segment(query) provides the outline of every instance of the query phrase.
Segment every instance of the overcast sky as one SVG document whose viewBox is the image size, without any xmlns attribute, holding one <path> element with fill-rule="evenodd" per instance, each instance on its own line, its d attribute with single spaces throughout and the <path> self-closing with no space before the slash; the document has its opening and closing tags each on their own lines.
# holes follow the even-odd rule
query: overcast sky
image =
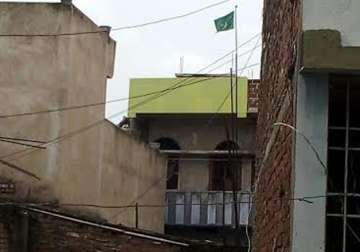
<svg viewBox="0 0 360 252">
<path fill-rule="evenodd" d="M 184 72 L 188 73 L 195 72 L 234 49 L 234 31 L 215 33 L 214 19 L 227 14 L 233 10 L 235 5 L 238 4 L 239 45 L 261 31 L 262 0 L 234 0 L 229 2 L 189 17 L 164 23 L 131 30 L 118 31 L 111 34 L 117 43 L 117 50 L 115 72 L 113 79 L 108 81 L 107 100 L 128 97 L 128 86 L 130 78 L 143 77 L 173 77 L 175 72 L 179 72 L 180 66 L 180 57 L 184 57 Z M 114 28 L 121 26 L 133 25 L 186 13 L 220 1 L 221 0 L 152 0 L 73 0 L 73 3 L 89 17 L 99 25 L 108 25 Z M 107 106 L 107 117 L 127 108 L 128 102 L 121 102 Z M 259 65 L 249 70 L 245 70 L 242 75 L 258 77 Z M 249 65 L 260 62 L 260 48 L 258 48 L 251 59 Z M 251 44 L 239 49 L 239 54 L 254 47 L 256 39 Z M 239 60 L 239 69 L 245 64 L 248 54 Z M 221 73 L 229 71 L 230 64 L 221 68 L 216 72 Z M 231 56 L 223 61 L 231 59 Z"/>
</svg>

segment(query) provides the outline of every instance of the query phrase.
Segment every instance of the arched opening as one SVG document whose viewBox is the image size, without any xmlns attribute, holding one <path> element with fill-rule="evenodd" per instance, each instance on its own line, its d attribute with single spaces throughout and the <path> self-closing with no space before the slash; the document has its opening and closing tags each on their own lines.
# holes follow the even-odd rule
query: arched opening
<svg viewBox="0 0 360 252">
<path fill-rule="evenodd" d="M 179 161 L 176 157 L 172 156 L 169 156 L 167 166 L 167 189 L 170 190 L 174 190 L 178 189 L 178 181 L 179 165 Z M 169 138 L 163 137 L 165 138 L 160 138 L 154 142 L 160 144 L 160 150 L 180 150 L 180 147 L 174 139 Z"/>
<path fill-rule="evenodd" d="M 231 141 L 224 141 L 217 145 L 215 149 L 217 151 L 222 151 L 222 153 L 215 155 L 211 157 L 209 183 L 209 190 L 216 191 L 225 191 L 240 190 L 241 186 L 241 164 L 240 159 L 236 152 L 240 148 L 235 142 Z M 229 154 L 229 150 L 231 151 L 231 155 Z"/>
</svg>

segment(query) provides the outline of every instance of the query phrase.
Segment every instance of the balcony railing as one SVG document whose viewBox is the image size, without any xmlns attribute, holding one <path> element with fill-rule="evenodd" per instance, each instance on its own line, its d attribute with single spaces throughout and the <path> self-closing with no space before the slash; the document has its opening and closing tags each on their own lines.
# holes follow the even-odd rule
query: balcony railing
<svg viewBox="0 0 360 252">
<path fill-rule="evenodd" d="M 170 225 L 186 225 L 209 226 L 235 226 L 235 211 L 234 196 L 232 192 L 213 191 L 205 192 L 182 192 L 168 191 L 166 195 L 165 224 Z M 248 225 L 249 212 L 251 205 L 251 194 L 247 192 L 236 192 L 239 225 Z"/>
</svg>

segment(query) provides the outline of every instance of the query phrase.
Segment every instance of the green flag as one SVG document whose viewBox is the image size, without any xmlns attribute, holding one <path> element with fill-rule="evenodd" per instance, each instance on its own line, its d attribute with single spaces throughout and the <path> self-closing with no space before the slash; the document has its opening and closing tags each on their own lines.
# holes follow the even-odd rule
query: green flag
<svg viewBox="0 0 360 252">
<path fill-rule="evenodd" d="M 215 24 L 217 32 L 220 32 L 230 30 L 234 28 L 234 11 L 229 14 L 225 16 L 219 18 L 215 20 Z"/>
</svg>

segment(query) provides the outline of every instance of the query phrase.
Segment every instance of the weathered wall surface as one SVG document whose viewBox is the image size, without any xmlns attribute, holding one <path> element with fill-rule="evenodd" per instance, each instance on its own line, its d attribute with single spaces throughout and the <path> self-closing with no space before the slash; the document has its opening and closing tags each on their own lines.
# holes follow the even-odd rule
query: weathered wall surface
<svg viewBox="0 0 360 252">
<path fill-rule="evenodd" d="M 32 251 L 36 252 L 61 251 L 99 251 L 108 252 L 113 251 L 136 252 L 168 252 L 183 251 L 184 247 L 159 241 L 135 236 L 118 231 L 81 223 L 85 220 L 78 218 L 72 218 L 79 221 L 73 221 L 50 215 L 18 208 L 6 208 L 2 207 L 0 219 L 4 226 L 0 231 L 0 235 L 6 238 L 7 245 L 0 246 L 1 251 L 8 252 Z M 150 236 L 145 233 L 134 233 L 139 235 Z M 25 231 L 26 235 L 22 235 L 22 231 Z M 125 231 L 133 231 L 122 228 Z M 66 218 L 68 216 L 60 215 Z"/>
<path fill-rule="evenodd" d="M 300 75 L 297 83 L 296 128 L 305 135 L 315 148 L 319 156 L 317 157 L 302 136 L 298 135 L 296 137 L 295 151 L 294 184 L 294 198 L 310 197 L 313 195 L 326 195 L 327 191 L 327 175 L 318 158 L 326 164 L 328 148 L 328 115 L 329 105 L 328 92 L 329 94 L 328 76 L 324 74 L 322 75 Z M 306 251 L 321 252 L 325 251 L 326 198 L 314 200 L 313 204 L 308 204 L 297 200 L 293 204 L 293 228 L 292 251 Z"/>
<path fill-rule="evenodd" d="M 291 251 L 291 210 L 292 202 L 288 200 L 292 195 L 291 185 L 292 175 L 292 159 L 293 137 L 292 132 L 286 128 L 272 127 L 275 122 L 283 122 L 293 125 L 294 121 L 293 104 L 294 91 L 292 85 L 292 81 L 296 59 L 298 35 L 300 34 L 300 1 L 264 0 L 263 41 L 262 70 L 261 77 L 262 82 L 259 88 L 259 106 L 257 138 L 257 172 L 259 176 L 255 205 L 255 226 L 253 241 L 253 251 L 260 252 L 279 251 Z"/>
<path fill-rule="evenodd" d="M 342 36 L 342 40 L 343 46 L 360 46 L 360 34 L 358 31 L 358 25 L 360 21 L 360 17 L 358 13 L 360 9 L 360 2 L 352 0 L 341 0 L 343 1 L 335 0 L 303 0 L 303 30 L 316 30 L 327 29 L 336 30 L 340 32 Z"/>
<path fill-rule="evenodd" d="M 129 203 L 140 194 L 148 190 L 148 187 L 165 174 L 165 160 L 142 144 L 134 140 L 107 123 L 104 119 L 104 105 L 95 107 L 52 113 L 39 114 L 25 117 L 1 118 L 0 123 L 1 136 L 35 139 L 50 142 L 54 140 L 55 144 L 48 145 L 46 150 L 36 150 L 22 146 L 5 143 L 0 144 L 1 157 L 39 176 L 41 181 L 35 180 L 10 169 L 6 166 L 0 166 L 1 181 L 13 180 L 16 184 L 16 199 L 31 201 L 59 201 L 60 203 L 117 204 Z M 30 36 L 0 37 L 0 107 L 1 115 L 43 110 L 93 103 L 104 102 L 106 93 L 106 79 L 112 76 L 115 51 L 115 43 L 106 32 L 92 34 L 86 34 L 74 36 L 50 36 L 46 37 Z M 72 5 L 36 3 L 0 3 L 0 34 L 38 34 L 69 33 L 102 30 Z M 88 210 L 95 214 L 99 214 L 114 223 L 123 222 L 134 226 L 133 209 L 114 217 L 114 211 Z M 162 231 L 163 216 L 159 210 L 139 221 L 142 228 Z M 164 199 L 164 195 L 160 190 L 161 186 L 165 190 L 165 182 L 160 181 L 144 198 L 152 203 L 157 204 Z M 68 134 L 84 129 L 80 134 Z M 11 154 L 26 150 L 18 155 Z"/>
<path fill-rule="evenodd" d="M 151 119 L 149 122 L 149 138 L 150 142 L 155 141 L 162 137 L 171 138 L 177 142 L 181 150 L 208 151 L 214 151 L 217 146 L 221 143 L 227 141 L 227 138 L 223 119 L 215 118 L 209 125 L 209 119 L 193 118 L 185 118 L 179 119 L 169 118 L 165 119 Z M 200 192 L 209 190 L 209 183 L 210 167 L 212 167 L 212 161 L 201 157 L 192 159 L 188 158 L 179 162 L 179 179 L 178 190 L 186 192 Z M 255 119 L 240 119 L 238 122 L 239 147 L 241 151 L 246 151 L 250 153 L 255 153 Z M 251 183 L 252 165 L 250 156 L 242 159 L 242 171 L 243 185 L 242 189 L 249 190 L 249 184 Z"/>
<path fill-rule="evenodd" d="M 167 137 L 171 138 L 177 142 L 182 150 L 206 150 L 210 151 L 215 150 L 217 145 L 227 140 L 224 122 L 224 119 L 215 118 L 209 124 L 209 118 L 200 119 L 202 118 L 186 118 L 180 117 L 178 118 L 150 119 L 149 123 L 149 141 L 155 141 L 162 137 Z M 238 120 L 239 136 L 239 149 L 245 151 L 254 152 L 255 148 L 254 144 L 255 138 L 255 119 L 243 119 Z"/>
<path fill-rule="evenodd" d="M 99 166 L 97 175 L 95 176 L 98 180 L 97 201 L 104 205 L 133 205 L 137 203 L 140 205 L 153 205 L 160 206 L 164 204 L 166 183 L 166 166 L 167 162 L 165 158 L 159 155 L 157 151 L 153 150 L 149 150 L 149 146 L 141 142 L 136 140 L 130 135 L 120 130 L 108 121 L 103 127 L 103 146 L 101 151 L 103 158 Z M 139 207 L 139 228 L 147 230 L 155 230 L 163 233 L 164 225 L 164 208 L 160 207 L 148 208 Z M 110 219 L 115 216 L 113 221 L 133 227 L 135 226 L 135 208 L 121 209 L 109 211 L 103 211 L 104 215 Z"/>
<path fill-rule="evenodd" d="M 209 190 L 209 173 L 210 173 L 209 169 L 210 161 L 203 159 L 197 160 L 186 160 L 180 161 L 179 166 L 179 173 L 178 190 L 185 192 L 204 192 Z"/>
</svg>

